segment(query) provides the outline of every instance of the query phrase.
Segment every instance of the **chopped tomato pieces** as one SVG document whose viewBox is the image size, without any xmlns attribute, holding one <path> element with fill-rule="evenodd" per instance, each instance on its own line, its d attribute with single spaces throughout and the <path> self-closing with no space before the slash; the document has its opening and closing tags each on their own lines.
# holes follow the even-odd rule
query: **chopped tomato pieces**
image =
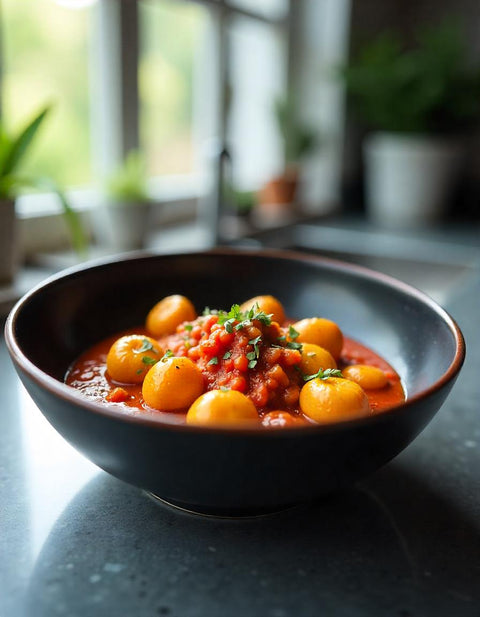
<svg viewBox="0 0 480 617">
<path fill-rule="evenodd" d="M 128 398 L 128 392 L 124 388 L 120 387 L 115 387 L 105 397 L 107 401 L 112 402 L 125 402 Z"/>
</svg>

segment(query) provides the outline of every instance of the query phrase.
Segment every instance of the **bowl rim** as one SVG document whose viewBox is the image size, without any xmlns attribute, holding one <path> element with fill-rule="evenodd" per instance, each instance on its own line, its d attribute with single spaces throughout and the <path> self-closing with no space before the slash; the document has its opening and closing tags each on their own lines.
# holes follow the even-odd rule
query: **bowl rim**
<svg viewBox="0 0 480 617">
<path fill-rule="evenodd" d="M 49 276 L 37 284 L 17 301 L 6 319 L 4 330 L 6 346 L 16 367 L 42 388 L 68 403 L 113 420 L 140 425 L 158 430 L 204 434 L 228 434 L 234 436 L 244 435 L 274 438 L 295 433 L 309 434 L 342 431 L 387 420 L 394 415 L 406 413 L 420 402 L 441 389 L 457 376 L 465 360 L 466 346 L 463 334 L 453 317 L 438 303 L 425 293 L 411 285 L 391 276 L 367 267 L 333 258 L 285 249 L 248 249 L 225 247 L 216 247 L 211 249 L 168 253 L 140 250 L 118 255 L 97 258 L 69 267 Z M 392 406 L 377 414 L 357 419 L 350 419 L 328 424 L 312 424 L 275 429 L 254 425 L 225 425 L 205 426 L 168 423 L 156 418 L 154 412 L 143 415 L 125 413 L 119 408 L 90 400 L 75 389 L 44 372 L 25 355 L 17 341 L 15 333 L 16 322 L 22 309 L 36 294 L 58 282 L 89 270 L 141 259 L 170 259 L 206 256 L 243 256 L 287 260 L 320 266 L 365 278 L 395 289 L 419 301 L 438 315 L 449 328 L 455 340 L 455 354 L 449 366 L 439 379 L 427 388 L 409 398 L 402 404 Z"/>
</svg>

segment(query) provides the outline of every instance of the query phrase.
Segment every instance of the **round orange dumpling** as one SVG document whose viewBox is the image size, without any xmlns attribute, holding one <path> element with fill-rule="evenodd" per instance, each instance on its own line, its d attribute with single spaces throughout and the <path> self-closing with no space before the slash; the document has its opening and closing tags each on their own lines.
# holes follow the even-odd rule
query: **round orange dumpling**
<svg viewBox="0 0 480 617">
<path fill-rule="evenodd" d="M 312 375 L 317 373 L 321 369 L 337 369 L 337 363 L 329 351 L 317 345 L 310 343 L 303 343 L 301 352 L 302 358 L 300 365 L 300 369 L 304 375 Z"/>
<path fill-rule="evenodd" d="M 193 403 L 188 411 L 186 418 L 187 424 L 203 425 L 242 424 L 246 422 L 259 421 L 259 416 L 255 406 L 249 398 L 240 392 L 235 390 L 212 390 L 202 395 Z"/>
<path fill-rule="evenodd" d="M 359 364 L 357 365 L 351 365 L 343 369 L 342 373 L 346 378 L 355 382 L 365 389 L 380 389 L 386 387 L 388 383 L 388 379 L 384 372 L 380 368 L 369 365 L 363 365 Z"/>
<path fill-rule="evenodd" d="M 164 298 L 155 305 L 150 311 L 147 316 L 146 323 L 146 328 L 151 335 L 158 338 L 175 332 L 178 325 L 185 321 L 193 321 L 197 316 L 195 309 L 191 301 L 184 296 L 176 294 Z"/>
<path fill-rule="evenodd" d="M 295 340 L 300 343 L 311 343 L 328 350 L 335 360 L 338 360 L 341 354 L 343 346 L 343 336 L 342 332 L 337 324 L 329 319 L 315 317 L 303 319 L 293 324 L 293 328 L 298 332 L 298 338 Z"/>
<path fill-rule="evenodd" d="M 258 309 L 268 315 L 272 314 L 272 320 L 277 322 L 281 325 L 283 324 L 286 318 L 283 306 L 278 299 L 271 295 L 259 295 L 248 300 L 240 306 L 241 311 L 244 312 L 249 310 L 258 306 Z"/>
<path fill-rule="evenodd" d="M 370 415 L 371 411 L 367 395 L 359 385 L 352 381 L 339 377 L 331 377 L 327 378 L 315 378 L 305 384 L 300 393 L 300 409 L 308 417 L 321 424 L 327 424 L 360 418 Z"/>
<path fill-rule="evenodd" d="M 128 384 L 132 384 L 141 383 L 149 369 L 161 358 L 163 353 L 157 341 L 150 337 L 142 335 L 133 334 L 124 336 L 116 340 L 110 348 L 106 360 L 107 372 L 110 377 L 117 382 Z"/>
<path fill-rule="evenodd" d="M 142 394 L 145 402 L 150 408 L 166 411 L 173 411 L 187 408 L 204 392 L 204 382 L 202 373 L 199 367 L 187 357 L 171 357 L 162 360 L 153 366 L 144 378 L 142 389 Z"/>
</svg>

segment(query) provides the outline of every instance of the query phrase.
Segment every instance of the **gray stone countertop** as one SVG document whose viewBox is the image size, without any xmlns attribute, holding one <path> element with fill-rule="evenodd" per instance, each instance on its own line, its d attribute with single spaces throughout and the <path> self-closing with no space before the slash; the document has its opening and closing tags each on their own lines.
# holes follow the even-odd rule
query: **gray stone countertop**
<svg viewBox="0 0 480 617">
<path fill-rule="evenodd" d="M 67 444 L 44 419 L 18 381 L 2 340 L 0 346 L 1 411 L 0 416 L 0 617 L 181 617 L 313 617 L 321 614 L 362 617 L 384 615 L 400 617 L 427 616 L 478 617 L 480 609 L 480 331 L 479 327 L 480 277 L 466 279 L 446 307 L 462 328 L 467 342 L 467 361 L 446 403 L 422 434 L 392 462 L 352 489 L 318 503 L 263 518 L 231 520 L 197 517 L 154 503 L 147 495 L 97 469 Z"/>
</svg>

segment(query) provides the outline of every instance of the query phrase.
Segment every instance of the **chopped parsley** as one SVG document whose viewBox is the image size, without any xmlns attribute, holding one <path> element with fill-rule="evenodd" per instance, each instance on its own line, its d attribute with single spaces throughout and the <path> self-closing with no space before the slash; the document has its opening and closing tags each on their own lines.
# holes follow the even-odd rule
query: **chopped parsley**
<svg viewBox="0 0 480 617">
<path fill-rule="evenodd" d="M 173 357 L 174 355 L 172 350 L 168 349 L 167 349 L 163 356 L 162 355 L 161 361 L 164 362 L 169 358 Z"/>
<path fill-rule="evenodd" d="M 253 321 L 258 321 L 264 325 L 269 326 L 272 322 L 272 318 L 273 314 L 267 314 L 263 311 L 261 311 L 257 303 L 253 307 L 246 311 L 242 311 L 239 304 L 233 304 L 230 311 L 218 311 L 218 323 L 223 326 L 228 333 L 233 333 L 234 331 L 238 331 L 252 324 Z M 209 308 L 209 312 L 208 314 L 212 314 Z"/>
<path fill-rule="evenodd" d="M 152 358 L 148 356 L 143 356 L 142 358 L 142 362 L 146 365 L 151 366 L 157 363 L 158 360 L 154 358 Z"/>
<path fill-rule="evenodd" d="M 299 332 L 295 330 L 295 328 L 291 325 L 289 325 L 289 327 L 288 334 L 293 341 L 294 341 L 298 338 L 299 334 Z"/>
<path fill-rule="evenodd" d="M 154 347 L 151 341 L 150 342 L 147 338 L 143 338 L 142 344 L 140 348 L 136 349 L 133 350 L 133 353 L 140 354 L 148 351 L 152 351 L 153 353 L 157 353 L 157 351 Z"/>
<path fill-rule="evenodd" d="M 218 357 L 215 356 L 210 359 L 210 361 L 206 364 L 211 365 L 218 365 L 219 362 Z"/>
<path fill-rule="evenodd" d="M 320 368 L 315 374 L 309 375 L 303 375 L 303 378 L 306 382 L 317 378 L 320 379 L 326 379 L 330 377 L 343 377 L 341 370 L 337 369 L 327 368 L 329 369 L 324 369 Z"/>
<path fill-rule="evenodd" d="M 248 368 L 252 369 L 257 365 L 260 354 L 260 350 L 259 346 L 262 340 L 261 335 L 259 335 L 253 339 L 249 340 L 249 345 L 252 345 L 254 349 L 246 354 L 246 357 L 249 361 Z"/>
<path fill-rule="evenodd" d="M 277 341 L 281 342 L 285 342 L 285 347 L 289 349 L 302 351 L 302 344 L 296 341 L 299 335 L 299 332 L 295 330 L 295 328 L 291 325 L 289 325 L 288 332 L 288 337 L 292 340 L 287 340 L 287 335 L 283 335 L 279 337 L 277 337 Z M 282 347 L 282 345 L 272 345 L 275 347 Z"/>
</svg>

